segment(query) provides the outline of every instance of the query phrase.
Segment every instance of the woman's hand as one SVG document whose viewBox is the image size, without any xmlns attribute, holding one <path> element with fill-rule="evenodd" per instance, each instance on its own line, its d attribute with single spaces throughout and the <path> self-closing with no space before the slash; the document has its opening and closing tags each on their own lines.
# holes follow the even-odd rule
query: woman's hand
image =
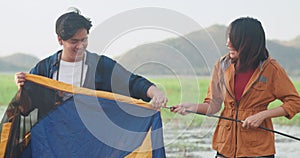
<svg viewBox="0 0 300 158">
<path fill-rule="evenodd" d="M 265 119 L 266 114 L 265 116 L 263 113 L 264 112 L 260 112 L 258 113 L 248 117 L 243 121 L 242 122 L 242 127 L 249 129 L 250 128 L 256 128 L 260 126 Z"/>
<path fill-rule="evenodd" d="M 197 112 L 198 109 L 198 105 L 197 104 L 189 103 L 182 103 L 177 105 L 176 105 L 170 108 L 170 111 L 173 112 L 178 113 L 184 115 L 185 115 L 189 113 L 188 111 Z"/>
</svg>

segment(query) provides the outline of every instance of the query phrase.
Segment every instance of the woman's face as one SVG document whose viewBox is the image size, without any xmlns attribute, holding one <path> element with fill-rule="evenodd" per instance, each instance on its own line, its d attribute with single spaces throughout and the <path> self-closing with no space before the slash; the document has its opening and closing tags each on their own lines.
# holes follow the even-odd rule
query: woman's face
<svg viewBox="0 0 300 158">
<path fill-rule="evenodd" d="M 235 51 L 235 49 L 232 45 L 228 37 L 226 45 L 229 50 L 229 54 L 230 58 L 235 59 L 239 58 L 238 57 L 238 53 L 236 49 Z"/>
</svg>

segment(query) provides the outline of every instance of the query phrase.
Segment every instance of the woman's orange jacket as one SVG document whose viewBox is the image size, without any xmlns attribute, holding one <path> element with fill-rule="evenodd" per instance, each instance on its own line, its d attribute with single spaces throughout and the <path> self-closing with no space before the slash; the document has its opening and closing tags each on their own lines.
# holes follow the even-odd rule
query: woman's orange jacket
<svg viewBox="0 0 300 158">
<path fill-rule="evenodd" d="M 228 56 L 223 56 L 215 65 L 207 95 L 207 96 L 203 102 L 210 103 L 212 109 L 221 104 L 217 104 L 224 101 L 224 107 L 221 113 L 221 116 L 241 120 L 245 120 L 247 117 L 267 109 L 269 104 L 276 99 L 282 100 L 282 107 L 288 114 L 286 117 L 290 119 L 300 111 L 300 98 L 298 93 L 293 84 L 281 66 L 273 59 L 269 58 L 260 64 L 253 74 L 251 78 L 246 86 L 239 103 L 235 100 L 234 89 L 234 76 L 235 72 L 234 65 L 231 61 Z M 247 129 L 243 128 L 241 123 L 220 119 L 215 130 L 213 137 L 213 149 L 227 157 L 248 157 L 272 155 L 275 154 L 274 133 L 257 128 L 258 129 Z M 273 130 L 273 127 L 271 119 L 267 119 L 260 125 Z"/>
</svg>

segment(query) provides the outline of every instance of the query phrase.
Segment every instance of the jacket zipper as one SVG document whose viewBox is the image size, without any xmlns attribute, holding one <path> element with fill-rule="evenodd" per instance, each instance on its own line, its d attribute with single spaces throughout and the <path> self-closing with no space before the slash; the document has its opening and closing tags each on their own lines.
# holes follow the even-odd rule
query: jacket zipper
<svg viewBox="0 0 300 158">
<path fill-rule="evenodd" d="M 227 85 L 226 87 L 224 76 L 223 77 L 223 83 L 226 90 L 230 97 L 234 100 L 235 100 L 236 106 L 236 114 L 235 119 L 238 120 L 238 113 L 239 103 L 241 103 L 237 101 L 233 95 L 232 95 L 228 89 Z M 234 154 L 234 158 L 236 158 L 237 150 L 237 144 L 238 146 L 237 142 L 238 138 L 237 134 L 238 130 L 238 123 L 239 122 L 235 121 L 235 127 L 236 125 L 235 133 L 236 131 L 235 136 L 235 145 Z M 260 66 L 260 73 L 259 78 L 261 75 L 262 70 L 262 66 L 263 66 L 265 62 L 261 63 L 260 62 L 259 68 Z M 241 97 L 240 101 L 242 99 L 244 95 L 246 95 L 249 91 L 248 89 L 248 91 L 244 93 L 245 94 Z M 255 82 L 250 86 L 252 86 L 257 82 Z"/>
<path fill-rule="evenodd" d="M 235 134 L 235 145 L 234 158 L 236 158 L 238 143 L 237 144 L 238 140 L 238 135 L 237 137 L 238 129 L 238 123 L 239 122 L 235 121 L 235 127 L 236 125 Z M 238 115 L 239 111 L 238 113 L 239 105 L 240 101 L 238 101 L 231 95 L 230 96 L 235 100 L 236 106 L 236 113 L 235 120 L 238 120 Z M 249 92 L 249 88 L 240 99 L 241 100 L 243 97 L 244 96 Z M 256 82 L 255 82 L 250 86 L 252 87 Z M 261 73 L 261 70 L 260 71 Z M 259 76 L 260 78 L 260 75 Z"/>
<path fill-rule="evenodd" d="M 238 130 L 238 123 L 239 122 L 235 121 L 235 127 L 236 125 L 235 132 L 235 147 L 234 154 L 234 158 L 236 158 L 236 156 L 238 144 L 237 141 L 238 143 L 238 138 L 237 134 Z M 235 120 L 238 120 L 238 114 L 239 102 L 235 100 L 236 104 L 236 113 Z"/>
<path fill-rule="evenodd" d="M 235 118 L 237 121 L 238 117 L 238 112 L 239 102 L 237 102 L 237 101 L 233 95 L 229 92 L 228 88 L 225 84 L 225 82 L 223 83 L 226 90 L 230 97 L 235 100 L 236 106 L 236 114 Z M 234 132 L 236 132 L 235 137 L 235 141 L 234 154 L 234 158 L 236 158 L 237 146 L 237 138 L 238 140 L 237 135 L 237 125 L 238 127 L 237 123 L 239 122 L 235 121 L 236 130 L 235 128 L 236 131 Z"/>
</svg>

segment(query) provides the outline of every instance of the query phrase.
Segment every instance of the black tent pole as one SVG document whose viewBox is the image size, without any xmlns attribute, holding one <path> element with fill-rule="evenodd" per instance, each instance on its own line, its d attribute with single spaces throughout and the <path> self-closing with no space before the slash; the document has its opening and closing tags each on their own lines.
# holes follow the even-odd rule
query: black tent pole
<svg viewBox="0 0 300 158">
<path fill-rule="evenodd" d="M 208 114 L 197 112 L 192 111 L 188 110 L 186 110 L 187 113 L 191 113 L 200 115 L 204 115 L 204 116 L 217 118 L 231 121 L 242 123 L 244 121 L 234 119 L 232 118 L 225 117 L 212 114 Z M 300 141 L 300 138 L 295 137 L 284 133 L 278 131 L 272 130 L 271 129 L 260 126 L 258 128 L 271 132 L 287 137 Z M 166 107 L 164 108 L 172 109 L 172 107 Z"/>
</svg>

